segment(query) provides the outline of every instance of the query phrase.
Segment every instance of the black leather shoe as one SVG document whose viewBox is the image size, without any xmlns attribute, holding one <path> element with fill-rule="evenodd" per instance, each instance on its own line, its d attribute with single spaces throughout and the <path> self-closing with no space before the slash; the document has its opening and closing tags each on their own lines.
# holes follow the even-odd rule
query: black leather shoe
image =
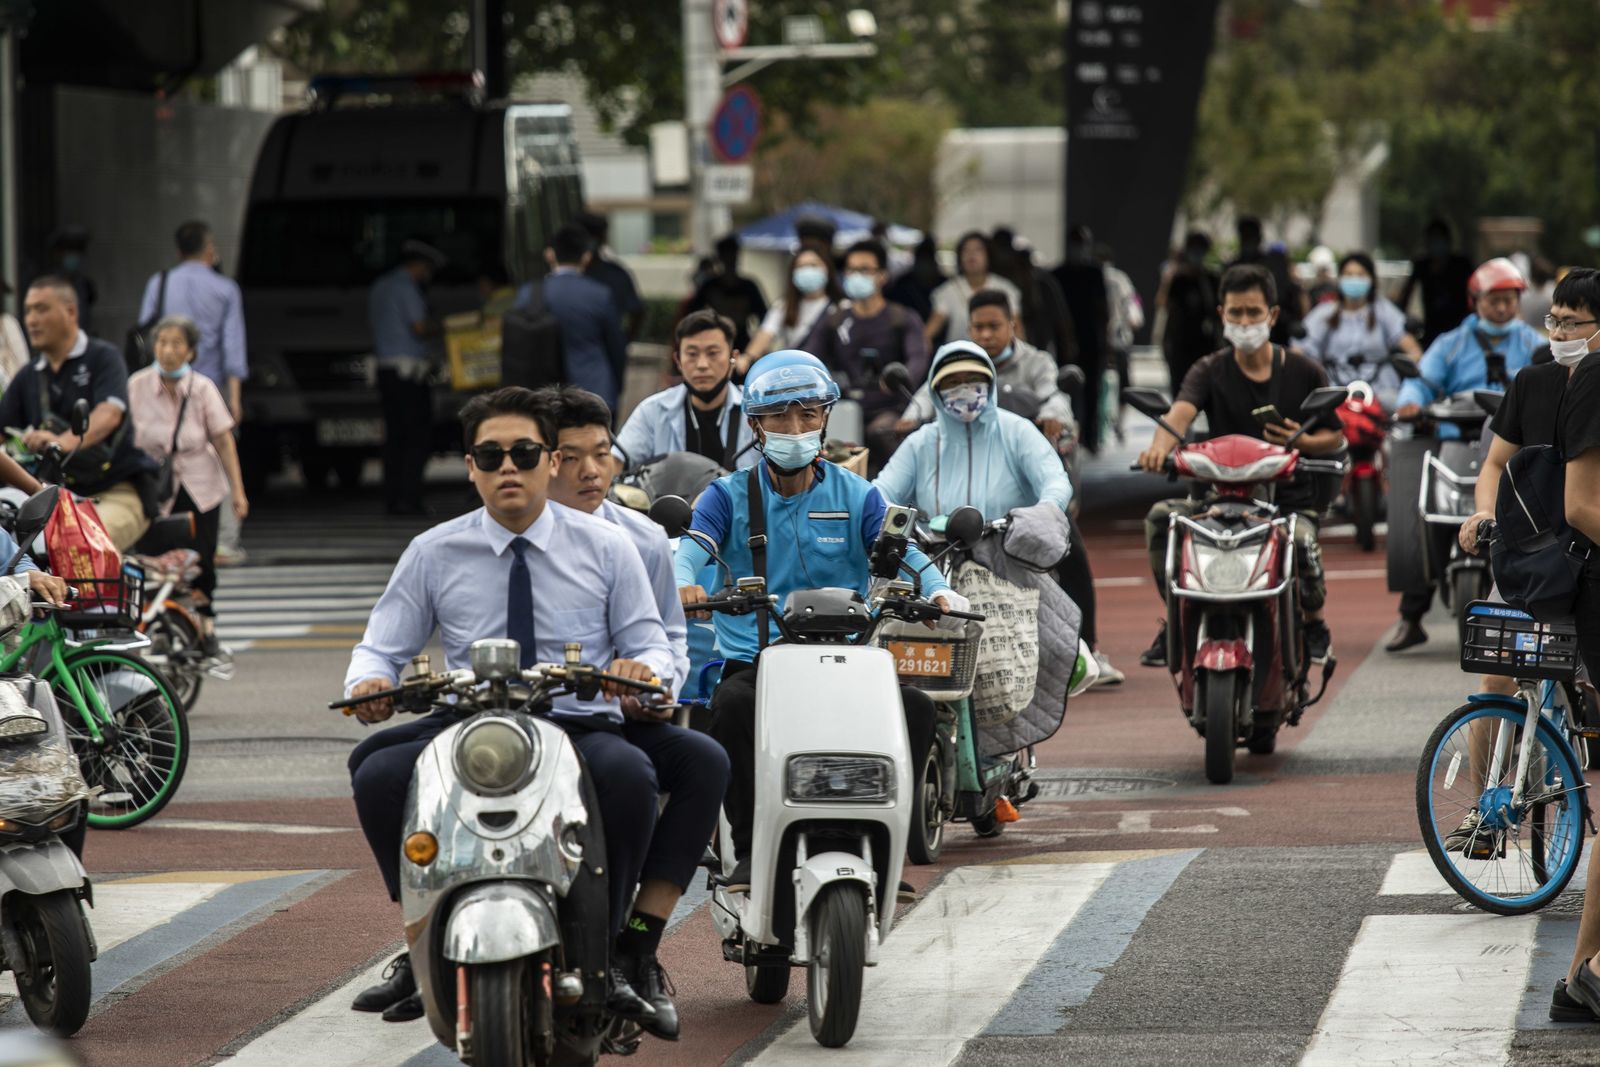
<svg viewBox="0 0 1600 1067">
<path fill-rule="evenodd" d="M 641 1027 L 648 1033 L 665 1040 L 676 1041 L 679 1036 L 679 1018 L 672 996 L 675 992 L 670 979 L 653 954 L 632 959 L 625 957 L 619 960 L 619 965 L 631 978 L 636 993 L 653 1008 L 653 1015 L 640 1020 Z"/>
<path fill-rule="evenodd" d="M 606 1010 L 615 1017 L 645 1025 L 653 1018 L 654 1010 L 650 1003 L 641 997 L 631 983 L 631 973 L 623 969 L 621 960 L 614 958 L 609 970 L 606 1003 Z"/>
<path fill-rule="evenodd" d="M 1150 647 L 1140 655 L 1139 661 L 1142 666 L 1151 667 L 1167 667 L 1167 629 L 1164 622 Z"/>
<path fill-rule="evenodd" d="M 383 1011 L 381 1018 L 386 1022 L 395 1023 L 409 1022 L 424 1017 L 425 1010 L 420 993 L 415 992 L 410 995 L 396 1002 Z"/>
<path fill-rule="evenodd" d="M 1566 992 L 1575 1001 L 1600 1016 L 1600 981 L 1589 967 L 1588 960 L 1580 961 L 1576 976 L 1567 985 Z"/>
<path fill-rule="evenodd" d="M 1552 1021 L 1566 1023 L 1593 1023 L 1600 1022 L 1600 1018 L 1587 1006 L 1576 999 L 1569 993 L 1566 980 L 1562 978 L 1555 986 L 1549 1011 L 1549 1017 Z"/>
<path fill-rule="evenodd" d="M 409 953 L 401 953 L 383 971 L 383 981 L 362 991 L 352 1004 L 352 1010 L 366 1012 L 381 1012 L 415 994 L 417 990 L 409 959 Z"/>
<path fill-rule="evenodd" d="M 1428 636 L 1418 620 L 1402 619 L 1395 628 L 1393 637 L 1385 646 L 1385 650 L 1390 653 L 1396 653 L 1424 643 L 1428 640 Z"/>
</svg>

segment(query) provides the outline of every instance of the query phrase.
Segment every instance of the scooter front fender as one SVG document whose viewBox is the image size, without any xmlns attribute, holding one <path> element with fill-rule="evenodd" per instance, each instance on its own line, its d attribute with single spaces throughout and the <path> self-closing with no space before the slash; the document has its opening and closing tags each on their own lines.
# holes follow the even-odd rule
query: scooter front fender
<svg viewBox="0 0 1600 1067">
<path fill-rule="evenodd" d="M 1242 639 L 1214 639 L 1203 642 L 1197 651 L 1194 664 L 1195 670 L 1226 671 L 1240 669 L 1253 670 L 1253 656 L 1246 641 Z"/>
<path fill-rule="evenodd" d="M 794 872 L 796 900 L 796 958 L 804 962 L 810 954 L 807 920 L 811 906 L 826 887 L 845 880 L 860 884 L 868 902 L 869 912 L 875 899 L 875 872 L 862 857 L 849 852 L 831 851 L 810 856 Z M 877 922 L 869 921 L 867 931 L 866 963 L 870 966 L 878 962 L 879 929 Z"/>
<path fill-rule="evenodd" d="M 76 855 L 57 838 L 33 843 L 14 843 L 0 848 L 0 898 L 14 890 L 30 895 L 40 895 L 64 889 L 75 889 L 85 886 L 86 873 Z"/>
<path fill-rule="evenodd" d="M 452 903 L 445 933 L 443 954 L 446 959 L 459 963 L 476 964 L 502 962 L 533 955 L 560 943 L 560 928 L 552 907 L 532 885 L 503 882 L 476 886 L 462 892 Z"/>
</svg>

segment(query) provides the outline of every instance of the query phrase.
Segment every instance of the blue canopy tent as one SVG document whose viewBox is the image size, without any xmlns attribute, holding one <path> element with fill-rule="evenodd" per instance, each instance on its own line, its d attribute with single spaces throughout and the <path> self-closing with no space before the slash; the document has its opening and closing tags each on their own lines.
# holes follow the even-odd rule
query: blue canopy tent
<svg viewBox="0 0 1600 1067">
<path fill-rule="evenodd" d="M 872 216 L 819 202 L 806 201 L 744 227 L 737 232 L 744 249 L 790 252 L 799 246 L 795 223 L 803 217 L 815 217 L 829 221 L 836 227 L 835 246 L 841 248 L 870 237 L 874 220 Z M 888 228 L 889 241 L 896 246 L 910 247 L 922 239 L 921 232 L 912 228 L 891 224 Z"/>
</svg>

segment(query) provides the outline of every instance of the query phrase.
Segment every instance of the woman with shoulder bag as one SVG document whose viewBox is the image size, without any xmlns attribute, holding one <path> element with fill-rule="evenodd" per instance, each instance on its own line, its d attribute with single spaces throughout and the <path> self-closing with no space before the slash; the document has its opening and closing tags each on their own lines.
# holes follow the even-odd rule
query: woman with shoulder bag
<svg viewBox="0 0 1600 1067">
<path fill-rule="evenodd" d="M 218 647 L 214 629 L 215 561 L 222 505 L 229 502 L 237 518 L 244 519 L 249 509 L 232 432 L 235 423 L 219 390 L 207 377 L 191 372 L 200 333 L 193 320 L 180 316 L 168 316 L 157 323 L 152 333 L 155 363 L 132 374 L 127 384 L 137 446 L 162 466 L 157 478 L 161 514 L 189 511 L 195 514 L 201 573 L 195 587 L 207 601 L 200 607 L 206 652 L 214 654 Z"/>
</svg>

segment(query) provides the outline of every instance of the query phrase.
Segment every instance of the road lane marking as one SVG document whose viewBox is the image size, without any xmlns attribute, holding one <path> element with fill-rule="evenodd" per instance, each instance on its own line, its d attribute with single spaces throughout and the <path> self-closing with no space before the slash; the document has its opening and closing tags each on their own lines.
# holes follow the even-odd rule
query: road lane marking
<svg viewBox="0 0 1600 1067">
<path fill-rule="evenodd" d="M 153 829 L 170 829 L 223 832 L 248 832 L 293 835 L 314 835 L 337 834 L 355 832 L 356 827 L 334 827 L 314 825 L 262 823 L 237 821 L 172 818 L 155 819 L 149 826 Z"/>
<path fill-rule="evenodd" d="M 1349 1064 L 1453 1063 L 1505 1064 L 1531 961 L 1538 922 L 1537 916 L 1464 915 L 1369 916 L 1364 920 L 1302 1062 L 1303 1067 L 1344 1067 Z"/>
<path fill-rule="evenodd" d="M 866 973 L 859 1023 L 851 1043 L 843 1049 L 824 1049 L 815 1043 L 803 1018 L 786 1030 L 753 1061 L 762 1064 L 826 1063 L 830 1066 L 916 1063 L 920 1067 L 954 1062 L 968 1039 L 978 1035 L 1010 998 L 1037 961 L 1113 872 L 1115 864 L 1071 864 L 1055 866 L 980 866 L 954 869 L 893 931 L 880 950 L 880 965 Z"/>
<path fill-rule="evenodd" d="M 223 1062 L 230 1067 L 281 1067 L 286 1064 L 305 1063 L 312 1049 L 319 1067 L 392 1067 L 438 1044 L 425 1019 L 406 1023 L 384 1023 L 377 1014 L 351 1011 L 350 1005 L 358 993 L 382 980 L 382 973 L 392 954 L 279 1025 L 257 1037 Z M 395 953 L 403 947 L 396 943 Z"/>
<path fill-rule="evenodd" d="M 1160 857 L 1135 860 L 1118 864 L 1090 899 L 1055 940 L 1018 989 L 983 1032 L 983 1036 L 1042 1036 L 1056 1033 L 1069 1023 L 1063 1012 L 1085 1004 L 1102 977 L 1117 963 L 1148 913 L 1202 850 L 1195 849 Z"/>
<path fill-rule="evenodd" d="M 1379 896 L 1410 895 L 1453 895 L 1454 891 L 1439 873 L 1429 853 L 1424 850 L 1397 853 L 1393 858 L 1379 890 Z M 1501 861 L 1470 861 L 1458 857 L 1456 863 L 1463 874 L 1476 884 L 1483 884 L 1483 880 L 1474 875 L 1492 871 Z M 1586 884 L 1587 871 L 1592 849 L 1585 849 L 1568 885 L 1581 887 Z M 1515 892 L 1532 892 L 1532 882 Z M 1519 872 L 1520 877 L 1526 878 L 1526 872 Z"/>
</svg>

